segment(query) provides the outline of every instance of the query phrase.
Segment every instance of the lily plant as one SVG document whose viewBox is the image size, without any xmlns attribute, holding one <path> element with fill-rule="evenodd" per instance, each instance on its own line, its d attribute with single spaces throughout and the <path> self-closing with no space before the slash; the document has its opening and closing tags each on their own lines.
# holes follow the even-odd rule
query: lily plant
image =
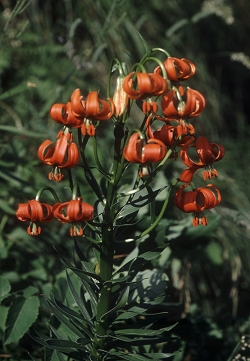
<svg viewBox="0 0 250 361">
<path fill-rule="evenodd" d="M 143 40 L 145 48 L 144 56 L 128 70 L 124 63 L 116 58 L 112 61 L 108 72 L 106 97 L 98 91 L 74 89 L 68 102 L 53 104 L 49 112 L 50 117 L 58 124 L 58 134 L 55 140 L 46 140 L 38 147 L 38 157 L 48 168 L 48 179 L 55 184 L 40 189 L 34 198 L 18 206 L 16 213 L 18 220 L 28 223 L 27 232 L 32 236 L 40 236 L 43 222 L 59 222 L 69 228 L 69 237 L 73 238 L 78 260 L 75 264 L 64 259 L 62 261 L 66 268 L 79 277 L 81 285 L 78 291 L 67 274 L 68 286 L 74 300 L 74 306 L 63 304 L 53 296 L 46 295 L 50 311 L 69 332 L 65 333 L 51 326 L 47 336 L 38 332 L 31 336 L 40 344 L 55 351 L 60 360 L 65 360 L 65 355 L 71 360 L 141 360 L 162 360 L 174 354 L 158 351 L 167 349 L 160 346 L 167 342 L 166 334 L 174 325 L 163 328 L 154 325 L 162 314 L 153 310 L 163 301 L 164 297 L 141 299 L 133 299 L 131 295 L 138 284 L 137 274 L 142 265 L 160 255 L 163 249 L 154 249 L 141 254 L 138 246 L 159 224 L 169 203 L 170 193 L 174 191 L 174 204 L 181 212 L 193 214 L 193 226 L 207 226 L 210 217 L 203 213 L 217 206 L 221 200 L 220 190 L 210 182 L 219 175 L 212 165 L 223 158 L 225 151 L 222 145 L 211 142 L 204 136 L 196 134 L 192 121 L 205 110 L 205 98 L 200 92 L 182 84 L 197 72 L 194 63 L 189 60 L 171 57 L 166 50 L 159 48 L 150 49 Z M 160 189 L 154 189 L 155 179 L 166 163 L 177 161 L 184 165 L 177 179 L 167 179 Z M 110 165 L 100 154 L 96 139 L 106 131 L 112 131 L 114 135 L 112 143 L 108 142 L 107 149 L 111 156 Z M 127 240 L 125 229 L 129 229 L 132 235 L 136 223 L 142 220 L 137 216 L 143 206 L 150 215 L 150 224 Z M 87 203 L 79 183 L 74 181 L 74 171 L 76 170 L 83 173 L 95 200 L 92 204 Z M 57 182 L 65 182 L 73 193 L 70 198 L 60 200 L 55 189 Z M 88 253 L 79 246 L 83 238 L 94 248 L 95 264 L 88 258 Z M 124 262 L 117 263 L 116 243 L 124 245 Z M 155 197 L 165 191 L 164 200 L 158 215 L 155 210 Z M 138 251 L 134 256 L 126 254 L 127 242 L 133 242 Z M 55 202 L 44 202 L 47 191 L 52 194 Z M 89 162 L 87 155 L 91 146 L 95 165 Z M 195 188 L 195 177 L 201 181 L 210 183 Z M 191 152 L 194 148 L 198 159 L 193 160 Z M 200 169 L 204 170 L 204 179 L 200 179 Z M 130 187 L 127 181 L 128 177 L 133 180 Z M 94 174 L 93 168 L 99 172 L 99 177 Z M 161 62 L 162 54 L 166 58 Z"/>
</svg>

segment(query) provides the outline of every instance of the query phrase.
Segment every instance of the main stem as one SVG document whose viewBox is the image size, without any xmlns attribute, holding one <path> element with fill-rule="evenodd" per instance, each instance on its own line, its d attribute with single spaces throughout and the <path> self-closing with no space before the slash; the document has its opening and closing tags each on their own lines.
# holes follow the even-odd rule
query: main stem
<svg viewBox="0 0 250 361">
<path fill-rule="evenodd" d="M 103 281 L 104 285 L 101 290 L 98 302 L 97 310 L 95 335 L 93 351 L 93 355 L 96 361 L 102 360 L 102 355 L 97 351 L 101 349 L 105 349 L 106 338 L 108 327 L 109 329 L 108 317 L 105 316 L 110 309 L 111 290 L 110 281 L 112 277 L 113 267 L 114 245 L 114 216 L 115 212 L 114 207 L 117 197 L 117 183 L 120 181 L 116 178 L 120 176 L 118 170 L 120 163 L 120 144 L 115 143 L 115 153 L 112 178 L 108 185 L 107 195 L 104 213 L 103 215 L 102 236 L 102 243 L 100 251 L 100 275 Z"/>
</svg>

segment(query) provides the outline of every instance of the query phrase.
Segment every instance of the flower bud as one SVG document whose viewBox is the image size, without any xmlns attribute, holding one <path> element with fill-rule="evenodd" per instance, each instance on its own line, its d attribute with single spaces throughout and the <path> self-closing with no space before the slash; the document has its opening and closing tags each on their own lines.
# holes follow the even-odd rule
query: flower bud
<svg viewBox="0 0 250 361">
<path fill-rule="evenodd" d="M 128 96 L 127 94 L 122 87 L 123 81 L 125 77 L 120 75 L 117 78 L 116 90 L 115 90 L 113 98 L 113 102 L 115 106 L 115 113 L 116 117 L 117 117 L 123 114 L 127 106 L 128 102 Z"/>
</svg>

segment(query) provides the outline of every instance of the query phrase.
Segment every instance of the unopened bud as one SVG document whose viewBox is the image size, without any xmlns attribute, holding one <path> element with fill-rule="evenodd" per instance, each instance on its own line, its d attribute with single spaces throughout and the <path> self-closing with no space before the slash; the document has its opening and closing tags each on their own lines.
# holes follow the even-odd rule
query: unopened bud
<svg viewBox="0 0 250 361">
<path fill-rule="evenodd" d="M 116 117 L 117 117 L 123 114 L 127 106 L 128 102 L 128 98 L 127 94 L 123 89 L 122 85 L 125 77 L 120 75 L 120 76 L 117 77 L 117 80 L 116 89 L 114 93 L 113 100 L 115 107 L 115 113 Z"/>
</svg>

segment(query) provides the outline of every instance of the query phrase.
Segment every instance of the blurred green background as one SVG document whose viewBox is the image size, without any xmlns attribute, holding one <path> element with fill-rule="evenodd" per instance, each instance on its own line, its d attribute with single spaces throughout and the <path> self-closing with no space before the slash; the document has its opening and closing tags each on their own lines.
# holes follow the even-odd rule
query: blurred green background
<svg viewBox="0 0 250 361">
<path fill-rule="evenodd" d="M 0 143 L 0 274 L 10 282 L 12 293 L 1 302 L 0 340 L 3 336 L 6 313 L 9 305 L 23 290 L 32 285 L 38 293 L 48 292 L 55 286 L 62 267 L 53 249 L 53 244 L 64 256 L 72 253 L 72 245 L 67 228 L 53 223 L 48 227 L 44 226 L 41 236 L 32 238 L 26 234 L 26 224 L 20 224 L 15 217 L 15 210 L 18 204 L 34 198 L 38 188 L 51 184 L 47 179 L 48 169 L 38 159 L 35 152 L 44 139 L 53 139 L 59 130 L 57 125 L 48 116 L 49 107 L 56 102 L 67 102 L 73 90 L 78 87 L 82 90 L 100 89 L 100 94 L 105 97 L 106 76 L 110 61 L 116 56 L 122 60 L 139 60 L 144 53 L 143 45 L 137 33 L 138 30 L 151 48 L 158 47 L 164 48 L 174 57 L 187 58 L 197 65 L 196 75 L 189 81 L 189 85 L 198 90 L 205 96 L 207 105 L 202 115 L 193 121 L 197 133 L 206 135 L 210 140 L 225 145 L 226 157 L 216 166 L 220 176 L 214 183 L 220 188 L 223 198 L 222 203 L 208 215 L 210 225 L 206 228 L 191 229 L 190 219 L 170 205 L 166 215 L 152 236 L 157 244 L 171 242 L 157 266 L 166 270 L 170 279 L 166 293 L 172 306 L 166 305 L 169 311 L 169 319 L 180 321 L 175 333 L 179 336 L 178 346 L 182 351 L 175 361 L 214 361 L 228 360 L 240 337 L 249 333 L 250 299 L 250 216 L 249 212 L 250 192 L 250 154 L 249 149 L 250 123 L 250 0 L 153 0 L 94 0 L 32 0 L 0 0 Z M 41 350 L 25 335 L 19 343 L 0 346 L 0 359 L 11 355 L 13 360 L 28 360 L 26 350 L 41 358 Z M 180 169 L 177 162 L 166 167 L 164 175 L 166 179 L 177 176 Z M 41 328 L 49 316 L 46 307 L 42 302 L 36 323 Z M 106 136 L 97 141 L 103 150 L 103 161 L 108 154 Z M 56 186 L 62 194 L 68 193 L 64 183 Z M 86 184 L 86 200 L 92 200 Z"/>
</svg>

